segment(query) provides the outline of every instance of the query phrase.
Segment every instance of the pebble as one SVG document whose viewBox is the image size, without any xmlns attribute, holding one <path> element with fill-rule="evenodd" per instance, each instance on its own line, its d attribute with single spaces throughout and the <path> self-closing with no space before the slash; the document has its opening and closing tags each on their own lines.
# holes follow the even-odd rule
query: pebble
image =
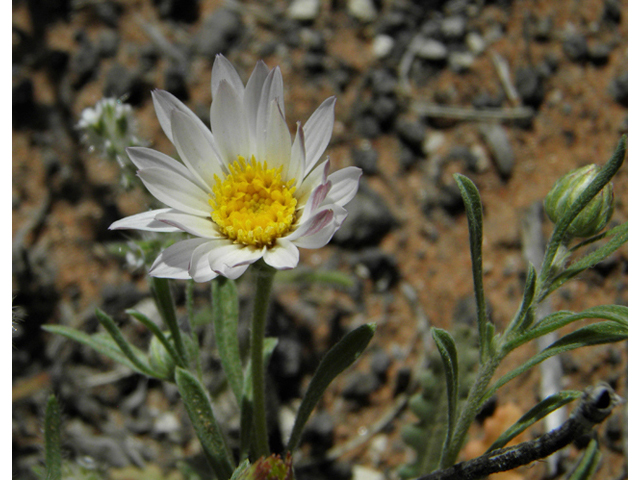
<svg viewBox="0 0 640 480">
<path fill-rule="evenodd" d="M 320 0 L 294 0 L 287 10 L 288 17 L 294 20 L 304 22 L 310 22 L 316 19 L 320 11 Z"/>
<path fill-rule="evenodd" d="M 374 21 L 377 17 L 377 11 L 375 6 L 372 0 L 348 0 L 347 7 L 348 13 L 355 18 L 360 21 L 364 23 L 369 23 Z"/>
<path fill-rule="evenodd" d="M 475 32 L 471 32 L 466 35 L 465 42 L 470 51 L 476 56 L 480 54 L 484 51 L 486 47 L 486 43 L 483 37 L 479 33 Z"/>
<path fill-rule="evenodd" d="M 446 59 L 448 54 L 448 50 L 445 44 L 437 40 L 428 38 L 416 37 L 412 44 L 412 48 L 418 58 L 431 61 L 442 61 Z"/>
<path fill-rule="evenodd" d="M 400 278 L 400 273 L 398 267 L 397 261 L 393 255 L 384 252 L 378 248 L 370 248 L 364 250 L 355 257 L 354 262 L 358 265 L 362 265 L 366 272 L 366 276 L 374 282 L 377 291 L 381 292 L 386 291 L 390 288 L 396 285 Z"/>
<path fill-rule="evenodd" d="M 99 52 L 85 35 L 83 34 L 78 36 L 80 44 L 76 54 L 72 57 L 69 66 L 72 83 L 73 88 L 77 90 L 83 86 L 91 79 L 98 69 L 100 58 Z"/>
<path fill-rule="evenodd" d="M 106 97 L 112 97 L 119 98 L 126 95 L 126 102 L 134 106 L 140 105 L 147 97 L 148 90 L 145 85 L 140 74 L 136 71 L 131 70 L 119 63 L 114 63 L 107 73 L 105 79 L 103 94 Z"/>
<path fill-rule="evenodd" d="M 426 136 L 426 127 L 420 121 L 413 121 L 402 119 L 396 123 L 396 132 L 401 141 L 412 150 L 415 154 L 422 154 L 422 146 Z"/>
<path fill-rule="evenodd" d="M 438 131 L 431 131 L 425 138 L 422 144 L 422 151 L 425 156 L 430 156 L 435 154 L 444 144 L 447 136 L 443 133 Z"/>
<path fill-rule="evenodd" d="M 378 34 L 374 39 L 371 47 L 374 57 L 379 59 L 383 59 L 389 56 L 395 44 L 393 37 L 385 34 Z"/>
<path fill-rule="evenodd" d="M 385 480 L 385 476 L 382 472 L 363 466 L 357 465 L 352 468 L 352 480 Z"/>
<path fill-rule="evenodd" d="M 373 374 L 382 382 L 386 382 L 387 378 L 387 374 L 389 369 L 391 365 L 391 359 L 383 349 L 379 349 L 374 351 L 371 357 L 370 362 L 370 367 Z"/>
<path fill-rule="evenodd" d="M 499 173 L 502 178 L 506 179 L 510 177 L 512 173 L 515 161 L 515 156 L 508 136 L 505 128 L 499 124 L 488 124 L 479 126 L 482 135 L 489 149 L 496 164 Z"/>
<path fill-rule="evenodd" d="M 198 53 L 213 60 L 218 53 L 226 53 L 240 36 L 243 29 L 243 25 L 241 17 L 234 12 L 226 8 L 220 8 L 212 13 L 205 21 L 197 34 L 195 41 L 196 49 Z"/>
<path fill-rule="evenodd" d="M 193 23 L 197 21 L 199 16 L 199 0 L 154 0 L 154 4 L 156 7 L 161 18 L 166 19 L 168 18 L 177 22 Z"/>
<path fill-rule="evenodd" d="M 346 207 L 349 214 L 339 230 L 335 234 L 332 241 L 337 244 L 347 248 L 358 248 L 377 245 L 397 224 L 396 220 L 382 197 L 368 187 L 365 181 L 361 179 L 359 191 L 354 198 Z"/>
<path fill-rule="evenodd" d="M 369 141 L 364 140 L 359 147 L 352 148 L 351 153 L 354 165 L 362 169 L 365 175 L 374 175 L 378 173 L 378 153 Z"/>
<path fill-rule="evenodd" d="M 578 32 L 573 33 L 569 33 L 565 38 L 562 45 L 565 55 L 572 61 L 577 62 L 581 62 L 586 60 L 588 56 L 588 48 L 586 36 Z"/>
<path fill-rule="evenodd" d="M 534 67 L 521 67 L 516 70 L 515 79 L 515 86 L 524 104 L 535 108 L 539 107 L 542 103 L 544 99 L 544 79 L 540 73 Z"/>
<path fill-rule="evenodd" d="M 98 38 L 97 44 L 97 48 L 99 55 L 103 58 L 109 58 L 114 57 L 117 53 L 119 45 L 120 39 L 119 35 L 117 30 L 110 29 L 106 29 L 101 32 Z"/>
<path fill-rule="evenodd" d="M 454 15 L 443 19 L 440 28 L 440 30 L 445 39 L 452 41 L 458 41 L 463 39 L 466 29 L 466 18 L 461 15 Z"/>
<path fill-rule="evenodd" d="M 610 82 L 609 86 L 609 90 L 610 94 L 614 97 L 615 101 L 624 106 L 628 106 L 628 72 L 624 72 L 623 74 L 617 76 Z"/>
<path fill-rule="evenodd" d="M 346 384 L 341 393 L 341 394 L 345 399 L 354 401 L 361 406 L 366 406 L 369 402 L 369 396 L 373 393 L 382 385 L 380 381 L 373 373 L 356 371 L 347 378 Z"/>
<path fill-rule="evenodd" d="M 319 456 L 333 446 L 334 427 L 334 422 L 332 416 L 326 410 L 322 410 L 313 415 L 305 427 L 302 441 L 310 444 L 313 450 L 314 456 Z"/>
<path fill-rule="evenodd" d="M 533 33 L 535 40 L 543 42 L 549 41 L 551 39 L 554 25 L 552 16 L 545 16 L 537 21 L 534 27 L 534 33 Z"/>
<path fill-rule="evenodd" d="M 378 121 L 383 130 L 388 130 L 391 126 L 398 110 L 398 106 L 395 96 L 383 96 L 377 97 L 372 101 L 371 108 L 371 112 Z"/>
<path fill-rule="evenodd" d="M 588 48 L 588 55 L 590 62 L 594 64 L 599 66 L 607 64 L 609 60 L 609 57 L 612 51 L 612 46 L 602 43 L 596 43 Z"/>
<path fill-rule="evenodd" d="M 475 56 L 471 52 L 465 51 L 453 51 L 448 56 L 448 65 L 454 72 L 459 73 L 463 73 L 469 71 L 473 64 L 475 60 Z"/>
<path fill-rule="evenodd" d="M 176 63 L 171 63 L 164 72 L 164 86 L 165 90 L 171 93 L 179 99 L 186 102 L 189 98 L 189 94 L 187 85 L 185 68 L 181 65 Z"/>
</svg>

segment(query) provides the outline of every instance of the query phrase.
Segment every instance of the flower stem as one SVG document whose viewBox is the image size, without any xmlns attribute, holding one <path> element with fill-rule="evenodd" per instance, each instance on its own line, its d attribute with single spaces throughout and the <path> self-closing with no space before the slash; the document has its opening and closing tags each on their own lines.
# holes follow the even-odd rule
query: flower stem
<svg viewBox="0 0 640 480">
<path fill-rule="evenodd" d="M 261 262 L 255 267 L 256 277 L 256 293 L 254 303 L 254 309 L 250 335 L 252 385 L 253 393 L 253 410 L 255 431 L 256 453 L 258 457 L 270 455 L 267 428 L 265 402 L 265 380 L 263 356 L 263 347 L 270 294 L 276 270 Z"/>
<path fill-rule="evenodd" d="M 447 449 L 442 455 L 439 468 L 441 469 L 450 467 L 454 464 L 461 449 L 471 424 L 482 406 L 480 402 L 486 391 L 488 385 L 503 357 L 497 354 L 495 357 L 491 357 L 482 364 L 475 381 L 458 417 L 451 437 L 451 441 Z"/>
</svg>

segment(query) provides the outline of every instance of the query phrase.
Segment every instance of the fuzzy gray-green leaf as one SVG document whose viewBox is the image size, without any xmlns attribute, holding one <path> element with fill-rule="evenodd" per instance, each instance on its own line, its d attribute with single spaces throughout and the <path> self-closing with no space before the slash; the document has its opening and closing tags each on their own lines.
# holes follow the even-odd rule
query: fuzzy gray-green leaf
<svg viewBox="0 0 640 480">
<path fill-rule="evenodd" d="M 376 328 L 374 323 L 363 325 L 350 332 L 328 351 L 321 361 L 308 387 L 298 411 L 290 439 L 287 446 L 287 451 L 293 451 L 297 446 L 300 440 L 303 429 L 310 415 L 326 389 L 334 378 L 354 362 L 363 352 L 373 336 Z"/>
<path fill-rule="evenodd" d="M 196 433 L 202 445 L 205 455 L 215 472 L 216 476 L 219 480 L 225 480 L 230 478 L 234 471 L 231 454 L 227 446 L 226 441 L 216 419 L 208 396 L 202 384 L 188 371 L 178 367 L 175 373 L 175 380 L 189 416 Z"/>
<path fill-rule="evenodd" d="M 443 453 L 448 449 L 455 425 L 457 412 L 458 388 L 458 366 L 457 351 L 454 339 L 447 331 L 437 328 L 432 328 L 432 335 L 441 356 L 444 367 L 444 371 L 447 387 L 448 413 L 448 426 L 447 433 L 443 447 Z"/>
<path fill-rule="evenodd" d="M 45 442 L 45 458 L 46 480 L 61 480 L 62 476 L 61 436 L 61 414 L 59 405 L 55 396 L 50 394 L 47 404 L 45 416 L 44 436 Z"/>
<path fill-rule="evenodd" d="M 504 447 L 507 443 L 538 421 L 550 413 L 568 403 L 581 397 L 583 393 L 579 391 L 563 391 L 545 398 L 526 413 L 515 423 L 504 432 L 489 448 L 486 453 Z"/>
<path fill-rule="evenodd" d="M 239 312 L 237 292 L 235 281 L 220 277 L 212 282 L 212 302 L 214 330 L 219 356 L 229 384 L 240 406 L 242 402 L 243 377 L 238 336 L 238 318 Z"/>
</svg>

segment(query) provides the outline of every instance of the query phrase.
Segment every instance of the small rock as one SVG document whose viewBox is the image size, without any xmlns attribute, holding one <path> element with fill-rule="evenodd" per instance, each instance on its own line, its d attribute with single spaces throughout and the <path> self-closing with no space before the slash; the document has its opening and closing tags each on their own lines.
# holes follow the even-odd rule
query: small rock
<svg viewBox="0 0 640 480">
<path fill-rule="evenodd" d="M 620 105 L 627 107 L 628 105 L 628 72 L 625 72 L 612 80 L 609 86 L 609 92 Z"/>
<path fill-rule="evenodd" d="M 394 392 L 394 397 L 406 391 L 410 385 L 411 377 L 412 372 L 410 367 L 404 366 L 406 367 L 401 367 L 397 370 L 396 377 Z"/>
<path fill-rule="evenodd" d="M 347 7 L 348 13 L 359 21 L 364 23 L 368 23 L 372 22 L 376 19 L 377 15 L 377 11 L 375 6 L 372 0 L 348 0 Z"/>
<path fill-rule="evenodd" d="M 307 73 L 314 75 L 320 74 L 325 71 L 324 55 L 312 52 L 306 52 L 303 58 L 303 67 Z"/>
<path fill-rule="evenodd" d="M 396 125 L 396 132 L 401 141 L 417 154 L 422 154 L 422 146 L 426 136 L 426 128 L 420 121 L 411 121 L 404 119 L 400 119 Z"/>
<path fill-rule="evenodd" d="M 446 140 L 446 137 L 444 133 L 437 131 L 431 131 L 425 138 L 422 145 L 422 153 L 426 156 L 431 156 L 435 154 L 444 144 Z"/>
<path fill-rule="evenodd" d="M 398 105 L 395 97 L 391 96 L 381 96 L 376 98 L 372 101 L 371 112 L 376 118 L 383 129 L 387 130 L 395 118 L 398 109 Z"/>
<path fill-rule="evenodd" d="M 400 278 L 400 274 L 396 259 L 391 255 L 384 252 L 377 248 L 373 248 L 365 250 L 356 256 L 355 263 L 364 267 L 366 271 L 366 276 L 374 282 L 378 291 L 386 291 L 397 283 Z"/>
<path fill-rule="evenodd" d="M 354 165 L 362 169 L 365 175 L 374 175 L 378 173 L 378 154 L 369 141 L 363 141 L 359 148 L 354 147 L 351 151 L 351 155 L 353 160 Z"/>
<path fill-rule="evenodd" d="M 580 33 L 570 33 L 565 38 L 563 42 L 563 50 L 565 54 L 571 61 L 578 62 L 585 61 L 588 57 L 588 46 L 586 37 Z"/>
<path fill-rule="evenodd" d="M 269 365 L 269 372 L 277 381 L 278 394 L 281 400 L 286 401 L 299 395 L 299 386 L 303 373 L 303 354 L 304 346 L 297 338 L 290 336 L 279 337 L 278 344 L 274 352 Z"/>
<path fill-rule="evenodd" d="M 505 128 L 498 124 L 493 124 L 489 125 L 481 125 L 480 131 L 491 152 L 496 164 L 499 173 L 502 178 L 506 179 L 510 177 L 514 168 L 515 156 L 510 141 Z"/>
<path fill-rule="evenodd" d="M 368 404 L 370 395 L 376 391 L 381 385 L 380 380 L 373 374 L 369 372 L 358 372 L 360 371 L 354 373 L 349 377 L 341 394 L 345 399 L 354 401 L 362 406 L 367 405 Z"/>
<path fill-rule="evenodd" d="M 534 27 L 534 33 L 533 33 L 535 40 L 543 42 L 549 41 L 551 39 L 553 30 L 553 19 L 550 15 L 542 18 L 537 21 Z"/>
<path fill-rule="evenodd" d="M 440 28 L 441 32 L 445 39 L 452 41 L 458 41 L 463 39 L 466 29 L 466 20 L 464 16 L 458 15 L 443 18 Z"/>
<path fill-rule="evenodd" d="M 448 65 L 454 72 L 459 73 L 463 73 L 468 71 L 472 66 L 475 60 L 475 56 L 471 52 L 461 51 L 453 51 L 448 56 Z"/>
<path fill-rule="evenodd" d="M 384 350 L 380 349 L 374 352 L 371 357 L 370 363 L 370 367 L 373 374 L 382 382 L 386 382 L 388 370 L 391 365 L 391 359 Z"/>
<path fill-rule="evenodd" d="M 138 69 L 142 74 L 146 73 L 153 69 L 158 61 L 160 56 L 156 47 L 152 44 L 147 44 L 141 46 L 139 50 L 140 52 L 139 56 Z"/>
<path fill-rule="evenodd" d="M 446 60 L 448 54 L 448 50 L 445 44 L 435 39 L 418 37 L 412 42 L 412 48 L 418 58 L 431 61 L 442 61 Z"/>
<path fill-rule="evenodd" d="M 112 97 L 119 98 L 127 95 L 126 101 L 132 105 L 140 105 L 146 97 L 147 89 L 140 74 L 136 71 L 130 70 L 119 63 L 115 63 L 107 73 L 103 90 L 104 97 Z"/>
<path fill-rule="evenodd" d="M 480 54 L 484 51 L 486 47 L 486 43 L 483 37 L 479 33 L 475 32 L 470 32 L 466 37 L 465 42 L 470 51 L 476 56 Z"/>
<path fill-rule="evenodd" d="M 385 480 L 386 477 L 383 473 L 373 469 L 359 465 L 354 465 L 352 472 L 352 480 Z"/>
<path fill-rule="evenodd" d="M 181 64 L 171 63 L 164 73 L 164 86 L 165 90 L 171 93 L 179 99 L 186 102 L 189 98 L 189 94 L 187 86 L 185 69 Z"/>
<path fill-rule="evenodd" d="M 334 422 L 332 417 L 327 411 L 323 410 L 311 417 L 311 418 L 305 427 L 302 439 L 302 443 L 309 443 L 313 450 L 313 456 L 320 456 L 330 448 L 333 446 Z"/>
<path fill-rule="evenodd" d="M 588 48 L 588 55 L 590 62 L 594 64 L 599 66 L 607 64 L 612 50 L 612 46 L 602 43 L 596 43 Z"/>
<path fill-rule="evenodd" d="M 544 97 L 544 79 L 536 69 L 531 67 L 521 67 L 516 70 L 515 82 L 515 86 L 524 104 L 537 109 L 542 104 Z"/>
<path fill-rule="evenodd" d="M 615 24 L 619 24 L 621 20 L 622 16 L 622 12 L 621 7 L 620 0 L 605 0 L 602 15 L 602 19 L 607 22 L 610 22 Z"/>
<path fill-rule="evenodd" d="M 397 85 L 397 81 L 394 75 L 388 69 L 377 69 L 370 73 L 370 79 L 374 95 L 379 96 L 390 95 L 394 95 Z"/>
<path fill-rule="evenodd" d="M 349 213 L 346 219 L 333 238 L 334 243 L 347 248 L 359 248 L 367 246 L 374 246 L 398 224 L 382 197 L 369 188 L 364 180 L 361 180 L 359 190 L 355 197 L 346 207 Z"/>
<path fill-rule="evenodd" d="M 504 95 L 500 94 L 493 96 L 486 92 L 481 92 L 473 98 L 472 103 L 473 107 L 478 109 L 499 108 L 501 107 L 504 101 Z"/>
<path fill-rule="evenodd" d="M 177 433 L 181 428 L 181 422 L 174 413 L 169 411 L 165 411 L 160 413 L 155 419 L 153 426 L 153 433 L 157 435 L 171 435 Z"/>
<path fill-rule="evenodd" d="M 195 42 L 197 52 L 202 55 L 213 59 L 218 53 L 226 53 L 240 36 L 243 29 L 242 19 L 239 15 L 227 8 L 221 8 L 216 10 L 205 20 L 197 35 Z"/>
<path fill-rule="evenodd" d="M 395 44 L 394 40 L 391 36 L 383 34 L 378 34 L 374 39 L 372 43 L 372 51 L 375 58 L 380 59 L 386 58 L 391 52 Z"/>
<path fill-rule="evenodd" d="M 71 79 L 73 88 L 77 90 L 86 84 L 94 75 L 97 71 L 99 65 L 100 57 L 99 52 L 85 35 L 79 35 L 79 41 L 80 45 L 76 53 L 72 58 L 69 66 Z"/>
<path fill-rule="evenodd" d="M 303 22 L 311 22 L 316 19 L 320 11 L 320 0 L 294 0 L 287 10 L 287 14 L 291 19 Z"/>
<path fill-rule="evenodd" d="M 371 139 L 378 137 L 382 133 L 378 122 L 375 117 L 371 114 L 363 114 L 358 117 L 355 122 L 355 129 L 357 133 L 363 137 Z"/>
<path fill-rule="evenodd" d="M 119 45 L 120 39 L 119 35 L 117 30 L 108 29 L 101 32 L 98 38 L 97 44 L 97 48 L 99 55 L 103 58 L 109 58 L 114 57 L 117 53 Z"/>
<path fill-rule="evenodd" d="M 166 19 L 168 18 L 177 22 L 193 23 L 197 21 L 199 16 L 199 0 L 153 0 L 155 5 L 161 18 Z"/>
</svg>

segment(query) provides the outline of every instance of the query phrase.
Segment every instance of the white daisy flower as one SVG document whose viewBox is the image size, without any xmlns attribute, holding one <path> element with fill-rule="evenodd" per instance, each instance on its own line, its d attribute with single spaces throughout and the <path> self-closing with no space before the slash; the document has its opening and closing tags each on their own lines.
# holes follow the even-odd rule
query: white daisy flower
<svg viewBox="0 0 640 480">
<path fill-rule="evenodd" d="M 217 55 L 212 70 L 211 130 L 181 102 L 168 92 L 156 89 L 152 94 L 157 116 L 165 133 L 175 146 L 183 163 L 150 148 L 132 147 L 126 151 L 139 170 L 138 175 L 152 195 L 169 207 L 127 217 L 112 224 L 109 229 L 134 229 L 159 232 L 186 232 L 196 237 L 177 242 L 163 251 L 155 261 L 149 272 L 151 276 L 207 282 L 219 275 L 234 279 L 246 271 L 249 265 L 260 259 L 276 269 L 291 269 L 299 262 L 299 248 L 320 248 L 328 243 L 348 214 L 343 206 L 350 201 L 357 191 L 361 170 L 350 166 L 328 175 L 329 160 L 320 161 L 333 130 L 335 97 L 325 100 L 302 127 L 299 121 L 293 143 L 284 116 L 282 75 L 278 66 L 270 71 L 262 61 L 258 62 L 245 87 L 231 63 L 221 55 Z"/>
</svg>

